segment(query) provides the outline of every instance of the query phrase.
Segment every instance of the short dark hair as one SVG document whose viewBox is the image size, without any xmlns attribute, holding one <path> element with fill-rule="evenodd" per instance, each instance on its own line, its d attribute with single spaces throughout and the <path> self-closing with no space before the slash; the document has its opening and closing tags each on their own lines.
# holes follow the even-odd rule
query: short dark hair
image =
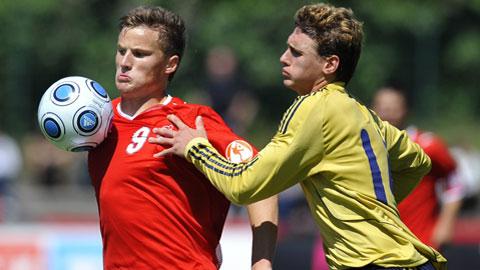
<svg viewBox="0 0 480 270">
<path fill-rule="evenodd" d="M 119 27 L 120 31 L 125 28 L 132 28 L 140 26 L 145 26 L 159 31 L 159 43 L 164 53 L 168 56 L 178 55 L 180 61 L 182 58 L 185 46 L 185 25 L 183 19 L 178 15 L 161 7 L 144 6 L 140 6 L 131 10 L 124 16 L 120 18 Z M 169 80 L 175 75 L 171 74 Z"/>
<path fill-rule="evenodd" d="M 351 9 L 343 8 L 321 3 L 319 4 L 306 5 L 298 10 L 295 16 L 295 26 L 300 28 L 302 32 L 306 34 L 316 42 L 317 46 L 317 53 L 321 56 L 337 55 L 340 59 L 340 63 L 336 75 L 336 80 L 348 83 L 352 77 L 359 59 L 361 51 L 363 35 L 362 23 L 355 19 Z"/>
</svg>

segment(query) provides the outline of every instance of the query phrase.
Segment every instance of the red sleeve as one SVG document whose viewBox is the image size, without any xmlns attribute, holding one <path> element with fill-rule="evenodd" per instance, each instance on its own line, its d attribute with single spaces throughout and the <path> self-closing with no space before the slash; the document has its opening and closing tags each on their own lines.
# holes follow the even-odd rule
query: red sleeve
<svg viewBox="0 0 480 270">
<path fill-rule="evenodd" d="M 214 147 L 223 155 L 233 162 L 244 162 L 250 160 L 258 151 L 253 145 L 233 132 L 226 124 L 221 117 L 210 107 L 202 106 L 198 108 L 197 115 L 201 115 L 203 119 L 208 138 Z"/>
<path fill-rule="evenodd" d="M 426 153 L 430 158 L 432 162 L 432 168 L 430 173 L 437 178 L 445 178 L 456 169 L 456 164 L 447 147 L 445 143 L 438 137 L 430 133 L 425 133 L 419 138 L 419 142 L 422 147 Z"/>
</svg>

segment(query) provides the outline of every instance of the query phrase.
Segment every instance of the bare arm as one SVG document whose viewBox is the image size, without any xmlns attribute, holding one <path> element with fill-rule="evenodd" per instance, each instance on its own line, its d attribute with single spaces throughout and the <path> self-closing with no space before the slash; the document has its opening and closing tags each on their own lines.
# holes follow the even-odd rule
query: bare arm
<svg viewBox="0 0 480 270">
<path fill-rule="evenodd" d="M 247 209 L 252 230 L 252 270 L 269 270 L 273 269 L 273 260 L 277 238 L 278 214 L 278 197 L 276 195 L 266 199 L 247 205 Z"/>
<path fill-rule="evenodd" d="M 437 221 L 432 237 L 432 242 L 435 248 L 441 248 L 445 244 L 451 241 L 452 236 L 456 218 L 459 210 L 461 206 L 461 200 L 455 200 L 457 201 L 452 201 L 444 204 L 441 209 L 438 221 Z"/>
</svg>

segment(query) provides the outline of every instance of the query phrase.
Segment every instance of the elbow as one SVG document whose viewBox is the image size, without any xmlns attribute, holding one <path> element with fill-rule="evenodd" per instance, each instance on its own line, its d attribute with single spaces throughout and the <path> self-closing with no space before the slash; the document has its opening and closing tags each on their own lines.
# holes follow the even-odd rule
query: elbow
<svg viewBox="0 0 480 270">
<path fill-rule="evenodd" d="M 249 201 L 249 196 L 244 193 L 240 191 L 236 191 L 238 192 L 233 192 L 227 196 L 227 199 L 231 201 L 233 203 L 239 205 L 246 205 L 251 203 L 250 199 Z"/>
<path fill-rule="evenodd" d="M 253 196 L 255 192 L 247 187 L 248 186 L 243 186 L 242 188 L 238 188 L 234 190 L 232 190 L 229 194 L 225 194 L 228 200 L 229 200 L 233 203 L 239 205 L 245 205 L 253 203 L 257 201 Z"/>
<path fill-rule="evenodd" d="M 422 177 L 426 175 L 431 172 L 432 167 L 432 163 L 430 158 L 427 155 L 426 157 L 427 159 L 424 172 L 422 176 Z"/>
</svg>

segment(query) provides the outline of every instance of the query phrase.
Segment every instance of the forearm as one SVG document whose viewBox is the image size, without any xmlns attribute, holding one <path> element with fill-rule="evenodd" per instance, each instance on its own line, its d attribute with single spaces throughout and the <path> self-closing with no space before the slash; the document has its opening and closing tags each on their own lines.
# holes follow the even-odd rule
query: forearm
<svg viewBox="0 0 480 270">
<path fill-rule="evenodd" d="M 299 179 L 303 179 L 298 172 L 290 169 L 289 163 L 295 162 L 295 166 L 298 166 L 298 162 L 292 159 L 296 157 L 289 157 L 281 147 L 278 147 L 271 143 L 265 148 L 252 160 L 246 163 L 233 163 L 228 161 L 215 150 L 206 139 L 194 139 L 187 145 L 185 153 L 186 158 L 191 162 L 209 179 L 211 183 L 231 201 L 237 204 L 245 204 L 252 203 L 267 198 L 276 194 L 296 183 Z"/>
<path fill-rule="evenodd" d="M 278 215 L 278 196 L 273 196 L 264 200 L 248 205 L 247 208 L 252 229 L 252 269 L 258 270 L 262 269 L 272 269 L 277 237 Z"/>
<path fill-rule="evenodd" d="M 438 220 L 436 224 L 432 241 L 436 247 L 440 247 L 450 241 L 454 230 L 455 222 L 457 216 L 461 206 L 461 199 L 456 201 L 448 202 L 442 206 Z"/>
</svg>

